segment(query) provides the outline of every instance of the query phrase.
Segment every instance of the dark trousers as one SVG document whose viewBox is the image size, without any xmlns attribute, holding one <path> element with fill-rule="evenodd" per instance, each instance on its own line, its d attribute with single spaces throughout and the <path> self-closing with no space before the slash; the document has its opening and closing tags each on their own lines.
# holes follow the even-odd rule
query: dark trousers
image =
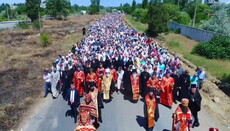
<svg viewBox="0 0 230 131">
<path fill-rule="evenodd" d="M 153 131 L 154 127 L 150 127 L 152 128 L 148 128 L 147 131 Z"/>
<path fill-rule="evenodd" d="M 198 89 L 201 89 L 203 86 L 203 81 L 204 80 L 200 79 L 197 81 L 197 85 Z"/>
<path fill-rule="evenodd" d="M 198 118 L 198 112 L 196 111 L 191 111 L 194 118 L 194 123 L 199 123 Z"/>
<path fill-rule="evenodd" d="M 76 123 L 77 117 L 77 112 L 78 114 L 77 109 L 78 107 L 73 105 L 73 104 L 70 105 L 71 109 L 71 111 L 73 118 L 74 116 L 74 120 Z"/>
<path fill-rule="evenodd" d="M 48 95 L 49 91 L 50 93 L 51 87 L 51 83 L 50 82 L 46 82 L 45 85 L 45 95 Z"/>
</svg>

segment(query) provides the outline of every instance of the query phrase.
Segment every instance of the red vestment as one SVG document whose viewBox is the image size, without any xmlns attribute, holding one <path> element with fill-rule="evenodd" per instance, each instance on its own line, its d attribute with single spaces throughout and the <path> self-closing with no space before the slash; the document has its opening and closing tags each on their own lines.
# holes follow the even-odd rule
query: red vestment
<svg viewBox="0 0 230 131">
<path fill-rule="evenodd" d="M 97 83 L 99 92 L 100 91 L 102 91 L 102 85 L 101 84 L 102 78 L 105 73 L 105 69 L 103 68 L 98 68 L 96 72 L 96 74 L 98 78 Z"/>
<path fill-rule="evenodd" d="M 137 73 L 136 78 L 134 78 L 134 75 L 131 75 L 130 77 L 132 89 L 133 95 L 133 100 L 138 100 L 139 98 L 140 86 L 139 88 L 140 82 L 140 77 Z"/>
<path fill-rule="evenodd" d="M 174 83 L 174 79 L 172 77 L 166 78 L 168 77 L 163 77 L 161 84 L 161 87 L 163 92 L 161 93 L 160 102 L 161 103 L 167 106 L 172 106 L 173 104 L 173 92 L 172 94 Z"/>
<path fill-rule="evenodd" d="M 98 79 L 96 73 L 88 73 L 86 77 L 86 82 L 92 82 L 97 83 Z"/>
<path fill-rule="evenodd" d="M 161 90 L 160 87 L 160 80 L 157 78 L 154 79 L 150 78 L 149 79 L 146 84 L 147 84 L 147 87 L 150 88 L 157 88 L 155 89 Z"/>
<path fill-rule="evenodd" d="M 190 122 L 188 121 L 192 121 L 192 115 L 190 110 L 187 106 L 188 110 L 187 113 L 183 113 L 180 107 L 181 106 L 178 106 L 174 114 L 173 115 L 173 122 L 172 131 L 189 131 L 189 129 L 191 126 Z"/>
<path fill-rule="evenodd" d="M 118 77 L 118 75 L 116 69 L 111 69 L 111 73 L 113 77 L 113 82 L 116 82 Z"/>
<path fill-rule="evenodd" d="M 83 71 L 75 71 L 73 79 L 73 82 L 75 86 L 75 90 L 76 88 L 79 92 L 79 96 L 83 96 L 84 94 L 84 85 L 85 75 Z"/>
<path fill-rule="evenodd" d="M 148 128 L 151 128 L 155 126 L 155 116 L 156 104 L 156 100 L 154 95 L 152 98 L 153 99 L 150 99 L 150 95 L 148 93 L 145 97 L 147 112 L 147 118 L 148 124 Z"/>
</svg>

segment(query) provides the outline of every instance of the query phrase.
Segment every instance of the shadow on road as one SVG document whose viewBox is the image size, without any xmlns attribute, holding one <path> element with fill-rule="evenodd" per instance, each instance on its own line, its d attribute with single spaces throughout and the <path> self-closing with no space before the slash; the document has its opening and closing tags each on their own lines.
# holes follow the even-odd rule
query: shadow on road
<svg viewBox="0 0 230 131">
<path fill-rule="evenodd" d="M 164 131 L 169 131 L 171 130 L 165 129 L 161 130 Z"/>
<path fill-rule="evenodd" d="M 140 127 L 143 127 L 146 131 L 147 129 L 147 122 L 146 118 L 138 115 L 137 117 L 136 115 L 136 120 Z"/>
</svg>

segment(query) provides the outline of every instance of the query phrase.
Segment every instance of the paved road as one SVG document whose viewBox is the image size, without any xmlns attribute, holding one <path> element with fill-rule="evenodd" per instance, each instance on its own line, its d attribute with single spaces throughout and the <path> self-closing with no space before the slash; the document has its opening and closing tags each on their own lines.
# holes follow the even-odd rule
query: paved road
<svg viewBox="0 0 230 131">
<path fill-rule="evenodd" d="M 123 94 L 117 94 L 115 93 L 111 102 L 104 104 L 105 108 L 102 111 L 102 116 L 103 122 L 100 127 L 98 131 L 145 131 L 146 122 L 144 117 L 143 110 L 143 106 L 144 104 L 142 100 L 140 100 L 136 103 L 132 103 L 124 98 Z M 57 99 L 53 100 L 50 95 L 46 98 L 41 100 L 41 103 L 36 106 L 32 114 L 26 121 L 22 122 L 22 124 L 18 130 L 21 131 L 74 131 L 76 124 L 74 123 L 74 119 L 69 116 L 66 116 L 66 113 L 70 108 L 60 96 Z M 225 127 L 221 126 L 221 121 L 217 121 L 213 115 L 208 113 L 203 107 L 199 115 L 201 126 L 198 128 L 192 129 L 192 131 L 207 131 L 211 127 L 217 127 L 223 131 L 230 131 L 230 130 Z M 172 122 L 172 111 L 174 111 L 176 106 L 175 104 L 171 110 L 159 104 L 160 117 L 155 127 L 154 131 L 170 131 Z"/>
<path fill-rule="evenodd" d="M 105 108 L 102 111 L 102 116 L 103 122 L 100 127 L 98 131 L 144 131 L 146 123 L 144 118 L 143 109 L 144 104 L 141 99 L 136 103 L 132 103 L 128 100 L 124 100 L 123 94 L 119 94 L 115 93 L 111 102 L 104 104 Z M 22 128 L 22 131 L 32 131 L 30 130 L 37 131 L 73 131 L 76 125 L 71 117 L 65 115 L 69 108 L 59 95 L 59 98 L 54 100 L 53 101 L 51 97 L 47 97 L 41 107 L 38 107 L 35 112 Z M 169 131 L 171 127 L 171 117 L 172 111 L 165 107 L 159 104 L 160 114 L 160 119 L 156 124 L 155 131 Z"/>
</svg>

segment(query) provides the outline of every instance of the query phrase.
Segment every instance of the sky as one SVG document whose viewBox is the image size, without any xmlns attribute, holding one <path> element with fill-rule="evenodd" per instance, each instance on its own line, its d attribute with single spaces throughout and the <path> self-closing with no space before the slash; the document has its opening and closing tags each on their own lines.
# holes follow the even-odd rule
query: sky
<svg viewBox="0 0 230 131">
<path fill-rule="evenodd" d="M 104 6 L 119 6 L 121 2 L 122 4 L 127 3 L 131 4 L 133 0 L 101 0 L 101 5 Z M 83 5 L 87 6 L 90 5 L 91 1 L 90 3 L 91 0 L 70 0 L 72 5 L 74 4 L 81 5 L 79 6 Z M 14 3 L 23 3 L 26 1 L 24 0 L 0 0 L 0 4 L 5 3 L 13 4 Z M 230 3 L 230 0 L 220 0 L 221 2 Z M 143 1 L 141 0 L 136 0 L 137 3 L 141 3 Z"/>
</svg>

